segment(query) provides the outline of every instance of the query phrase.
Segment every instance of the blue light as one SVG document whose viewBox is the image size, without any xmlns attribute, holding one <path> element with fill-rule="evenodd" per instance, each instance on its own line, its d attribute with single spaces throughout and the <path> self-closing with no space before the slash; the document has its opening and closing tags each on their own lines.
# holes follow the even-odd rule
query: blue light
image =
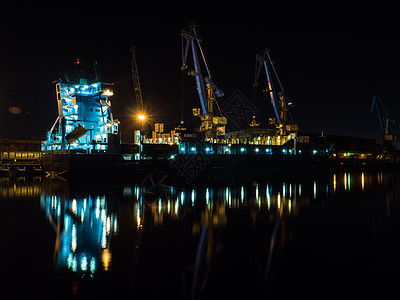
<svg viewBox="0 0 400 300">
<path fill-rule="evenodd" d="M 57 82 L 56 87 L 58 104 L 60 105 L 59 109 L 58 130 L 53 126 L 52 132 L 47 135 L 47 140 L 41 144 L 45 150 L 53 150 L 74 149 L 83 151 L 90 154 L 92 150 L 103 151 L 107 151 L 110 142 L 108 134 L 118 134 L 118 122 L 114 120 L 111 114 L 110 102 L 108 97 L 102 94 L 102 83 L 98 82 L 88 85 L 86 80 L 79 81 L 85 84 L 79 84 L 63 82 Z M 75 142 L 76 138 L 80 133 L 78 129 L 74 134 L 73 132 L 81 126 L 87 131 L 83 135 L 79 136 L 79 141 Z M 72 141 L 69 145 L 64 137 L 69 134 Z"/>
</svg>

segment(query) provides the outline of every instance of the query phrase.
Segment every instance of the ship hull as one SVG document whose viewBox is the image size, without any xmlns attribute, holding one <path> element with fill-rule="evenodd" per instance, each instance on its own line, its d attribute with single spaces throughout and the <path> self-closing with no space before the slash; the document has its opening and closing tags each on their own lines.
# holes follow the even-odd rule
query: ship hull
<svg viewBox="0 0 400 300">
<path fill-rule="evenodd" d="M 174 169 L 177 175 L 185 177 L 188 181 L 195 177 L 213 174 L 236 174 L 275 173 L 281 171 L 306 171 L 320 170 L 329 167 L 329 156 L 325 155 L 306 156 L 294 155 L 222 155 L 180 154 L 175 156 L 173 160 L 170 161 L 171 169 Z"/>
<path fill-rule="evenodd" d="M 89 154 L 67 153 L 54 154 L 56 153 L 44 153 L 42 156 L 42 167 L 43 171 L 48 173 L 55 174 L 61 174 L 69 172 L 79 173 L 80 172 L 92 172 L 96 170 L 103 170 L 113 168 L 117 166 L 122 163 L 123 159 L 120 154 L 111 154 L 107 153 Z"/>
<path fill-rule="evenodd" d="M 259 171 L 263 172 L 280 170 L 311 169 L 316 169 L 328 166 L 329 160 L 327 156 L 269 155 L 216 155 L 194 154 L 176 154 L 173 159 L 146 160 L 132 161 L 128 162 L 123 160 L 122 156 L 118 154 L 48 154 L 42 155 L 42 167 L 43 171 L 53 174 L 62 174 L 67 173 L 80 174 L 89 173 L 92 175 L 98 175 L 106 173 L 110 173 L 114 175 L 133 175 L 149 173 L 156 171 L 163 171 L 175 173 L 178 175 L 186 174 L 188 176 L 199 175 L 207 171 L 248 171 L 255 172 Z"/>
<path fill-rule="evenodd" d="M 142 177 L 153 172 L 167 172 L 170 168 L 169 160 L 141 160 L 125 161 L 122 155 L 118 154 L 70 154 L 64 153 L 62 154 L 43 154 L 42 161 L 42 168 L 44 172 L 53 175 L 71 176 L 78 177 L 84 176 L 87 178 L 91 177 L 95 178 L 100 177 L 107 177 L 107 178 L 124 176 L 135 177 Z"/>
</svg>

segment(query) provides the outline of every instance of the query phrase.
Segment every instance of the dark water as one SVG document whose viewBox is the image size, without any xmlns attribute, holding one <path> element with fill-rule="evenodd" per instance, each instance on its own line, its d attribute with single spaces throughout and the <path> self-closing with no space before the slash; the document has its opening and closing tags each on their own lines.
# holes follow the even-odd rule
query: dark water
<svg viewBox="0 0 400 300">
<path fill-rule="evenodd" d="M 0 178 L 0 225 L 1 292 L 5 295 L 59 299 L 64 298 L 201 299 L 251 299 L 256 297 L 283 298 L 319 298 L 323 299 L 365 297 L 374 298 L 399 297 L 398 284 L 400 277 L 400 238 L 399 209 L 400 173 L 370 171 L 332 172 L 318 174 L 287 174 L 237 181 L 225 178 L 218 183 L 181 187 L 171 186 L 165 181 L 158 185 L 156 178 L 141 180 L 102 178 L 96 180 L 51 178 Z"/>
</svg>

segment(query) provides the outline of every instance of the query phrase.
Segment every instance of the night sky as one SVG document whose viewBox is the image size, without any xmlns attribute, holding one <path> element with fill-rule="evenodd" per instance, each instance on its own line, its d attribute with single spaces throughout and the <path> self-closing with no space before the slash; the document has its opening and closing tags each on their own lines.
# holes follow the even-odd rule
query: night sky
<svg viewBox="0 0 400 300">
<path fill-rule="evenodd" d="M 1 54 L 0 73 L 0 137 L 17 139 L 44 138 L 46 130 L 50 129 L 57 116 L 54 81 L 73 75 L 73 60 L 80 56 L 88 66 L 95 60 L 99 63 L 102 80 L 115 83 L 112 101 L 114 117 L 120 119 L 123 141 L 130 141 L 135 107 L 135 99 L 131 77 L 131 45 L 136 45 L 139 71 L 144 99 L 155 122 L 165 122 L 168 130 L 178 125 L 181 89 L 181 40 L 180 31 L 195 20 L 213 75 L 213 80 L 225 93 L 226 98 L 236 91 L 240 91 L 258 107 L 257 120 L 265 124 L 273 112 L 267 95 L 253 90 L 255 54 L 269 47 L 287 96 L 297 104 L 291 111 L 301 131 L 363 137 L 376 137 L 378 133 L 376 120 L 368 115 L 373 95 L 379 94 L 391 117 L 400 121 L 399 87 L 400 53 L 400 21 L 388 14 L 392 9 L 378 7 L 372 2 L 348 2 L 342 5 L 331 4 L 317 7 L 310 1 L 295 5 L 269 6 L 270 10 L 259 7 L 231 7 L 225 11 L 210 9 L 212 17 L 199 13 L 191 14 L 189 8 L 186 13 L 158 14 L 150 10 L 138 14 L 122 13 L 123 9 L 112 11 L 110 18 L 74 16 L 75 21 L 64 22 L 57 18 L 13 19 L 0 25 Z M 191 107 L 199 107 L 194 78 L 189 77 L 184 79 L 185 101 L 185 118 L 188 124 L 196 125 L 198 121 L 191 114 Z M 265 84 L 265 74 L 260 83 Z"/>
</svg>

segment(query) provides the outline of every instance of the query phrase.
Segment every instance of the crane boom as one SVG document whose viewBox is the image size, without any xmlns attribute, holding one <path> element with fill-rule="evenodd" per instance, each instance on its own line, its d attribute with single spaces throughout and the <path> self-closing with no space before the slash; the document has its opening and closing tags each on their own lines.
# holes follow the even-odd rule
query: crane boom
<svg viewBox="0 0 400 300">
<path fill-rule="evenodd" d="M 196 81 L 197 89 L 199 96 L 203 114 L 207 114 L 207 100 L 206 93 L 204 85 L 203 77 L 201 71 L 200 65 L 196 49 L 194 41 L 196 40 L 192 39 L 191 39 L 190 43 L 191 43 L 193 59 L 193 62 L 195 70 L 195 71 L 191 74 L 195 76 Z"/>
<path fill-rule="evenodd" d="M 137 106 L 137 109 L 139 113 L 143 113 L 144 108 L 142 95 L 139 77 L 138 69 L 136 59 L 135 48 L 134 44 L 131 48 L 132 56 L 132 77 L 134 88 Z"/>
<path fill-rule="evenodd" d="M 264 55 L 263 56 L 259 55 L 256 55 L 256 69 L 257 71 L 255 79 L 255 85 L 259 84 L 258 83 L 259 76 L 261 72 L 263 65 L 266 73 L 268 89 L 264 90 L 270 93 L 271 103 L 273 107 L 276 119 L 278 123 L 281 123 L 278 102 L 276 93 L 273 84 L 270 72 L 268 67 L 267 60 L 269 57 L 268 55 L 268 58 Z"/>
<path fill-rule="evenodd" d="M 183 30 L 181 31 L 182 41 L 182 64 L 181 69 L 184 70 L 188 68 L 187 64 L 189 55 L 189 51 L 191 47 L 194 68 L 195 69 L 186 73 L 195 77 L 197 90 L 201 106 L 201 113 L 199 108 L 193 109 L 194 115 L 200 117 L 201 121 L 200 132 L 205 132 L 207 138 L 211 138 L 217 135 L 225 135 L 225 126 L 227 121 L 225 117 L 223 117 L 221 112 L 219 117 L 215 116 L 213 107 L 216 102 L 216 97 L 222 97 L 224 94 L 211 79 L 212 78 L 211 71 L 206 59 L 205 53 L 201 44 L 201 40 L 198 36 L 196 30 L 196 26 L 193 22 L 189 27 L 189 31 Z M 207 76 L 203 77 L 201 66 L 202 66 L 201 61 L 203 62 Z M 201 57 L 197 54 L 199 49 Z"/>
<path fill-rule="evenodd" d="M 194 70 L 188 74 L 194 76 L 196 80 L 196 84 L 202 110 L 202 114 L 207 114 L 207 96 L 205 88 L 203 76 L 201 71 L 201 67 L 197 52 L 196 45 L 197 44 L 201 52 L 202 57 L 206 67 L 209 77 L 211 76 L 205 57 L 204 52 L 201 47 L 200 41 L 195 30 L 195 25 L 191 24 L 189 32 L 182 30 L 182 51 L 183 55 L 182 60 L 182 65 L 181 69 L 183 70 L 187 68 L 187 63 L 189 51 L 190 47 L 192 51 Z M 183 52 L 183 38 L 186 38 L 186 44 L 185 49 Z"/>
<path fill-rule="evenodd" d="M 386 110 L 378 95 L 376 95 L 373 97 L 370 114 L 372 116 L 375 109 L 377 118 L 380 131 L 385 141 L 393 141 L 397 140 L 397 135 L 390 134 L 390 123 L 395 125 L 396 121 L 391 119 L 390 119 Z"/>
<path fill-rule="evenodd" d="M 275 117 L 275 119 L 270 119 L 270 123 L 275 125 L 279 132 L 280 135 L 285 135 L 289 132 L 297 132 L 298 126 L 294 124 L 289 125 L 287 124 L 289 112 L 289 107 L 294 105 L 284 94 L 283 87 L 277 73 L 269 53 L 269 49 L 265 49 L 262 53 L 256 55 L 255 76 L 254 86 L 258 86 L 258 82 L 261 72 L 262 68 L 264 67 L 266 75 L 267 81 L 267 86 L 264 92 L 269 92 L 272 106 L 273 106 Z M 275 78 L 281 90 L 277 93 L 273 83 L 273 79 L 272 75 L 275 75 Z M 272 68 L 273 73 L 274 74 L 270 73 Z"/>
</svg>

